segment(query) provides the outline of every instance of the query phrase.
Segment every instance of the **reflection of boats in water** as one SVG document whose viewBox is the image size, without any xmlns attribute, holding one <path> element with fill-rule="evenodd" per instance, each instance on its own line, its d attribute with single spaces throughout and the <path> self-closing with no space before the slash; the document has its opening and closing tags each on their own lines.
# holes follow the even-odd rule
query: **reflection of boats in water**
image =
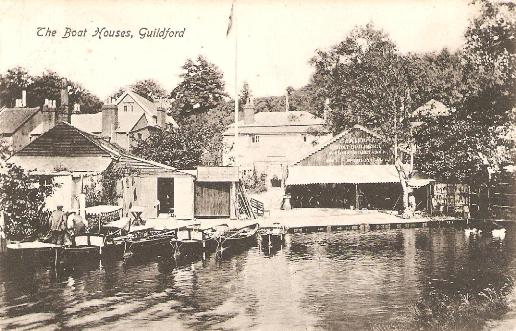
<svg viewBox="0 0 516 331">
<path fill-rule="evenodd" d="M 260 228 L 259 232 L 261 240 L 261 245 L 264 246 L 282 245 L 284 241 L 286 233 L 287 233 L 287 229 L 279 223 L 275 222 L 272 227 Z"/>
<path fill-rule="evenodd" d="M 177 230 L 157 230 L 152 228 L 148 228 L 131 232 L 124 236 L 115 238 L 115 241 L 123 243 L 124 255 L 123 253 L 124 260 L 133 257 L 143 257 L 159 255 L 165 255 L 170 254 L 171 248 L 170 241 L 176 238 L 176 234 Z"/>
</svg>

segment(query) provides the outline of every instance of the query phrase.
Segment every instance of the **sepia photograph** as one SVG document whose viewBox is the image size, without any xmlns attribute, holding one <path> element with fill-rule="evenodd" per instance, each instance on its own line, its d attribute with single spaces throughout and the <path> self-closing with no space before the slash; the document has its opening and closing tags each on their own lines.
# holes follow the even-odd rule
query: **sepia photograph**
<svg viewBox="0 0 516 331">
<path fill-rule="evenodd" d="M 516 331 L 516 0 L 125 0 L 0 0 L 0 330 L 217 330 Z"/>
</svg>

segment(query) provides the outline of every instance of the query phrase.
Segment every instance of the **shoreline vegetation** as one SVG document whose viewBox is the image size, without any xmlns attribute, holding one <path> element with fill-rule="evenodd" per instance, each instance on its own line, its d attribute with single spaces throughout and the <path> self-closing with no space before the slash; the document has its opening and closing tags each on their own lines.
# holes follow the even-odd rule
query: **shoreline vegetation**
<svg viewBox="0 0 516 331">
<path fill-rule="evenodd" d="M 513 278 L 507 277 L 502 286 L 498 287 L 491 285 L 477 292 L 458 293 L 454 296 L 450 296 L 435 290 L 433 290 L 415 303 L 409 316 L 400 317 L 388 322 L 370 327 L 372 331 L 389 331 L 422 330 L 426 331 L 435 330 L 445 331 L 450 330 L 464 331 L 477 330 L 484 330 L 489 321 L 499 319 L 510 310 L 508 296 L 511 292 L 514 284 Z"/>
</svg>

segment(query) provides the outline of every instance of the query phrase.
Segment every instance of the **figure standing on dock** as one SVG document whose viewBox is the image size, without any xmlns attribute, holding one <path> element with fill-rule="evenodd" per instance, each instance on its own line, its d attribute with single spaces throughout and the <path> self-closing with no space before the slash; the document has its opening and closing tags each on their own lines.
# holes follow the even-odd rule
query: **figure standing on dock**
<svg viewBox="0 0 516 331">
<path fill-rule="evenodd" d="M 82 217 L 77 213 L 77 211 L 72 209 L 68 213 L 66 226 L 67 228 L 67 233 L 71 242 L 74 246 L 75 244 L 75 236 L 84 234 L 86 231 L 86 227 L 85 222 L 84 222 Z"/>
<path fill-rule="evenodd" d="M 64 236 L 66 229 L 66 215 L 63 210 L 63 205 L 57 205 L 57 209 L 53 211 L 49 219 L 50 223 L 50 242 L 55 244 L 62 245 L 64 241 Z"/>
</svg>

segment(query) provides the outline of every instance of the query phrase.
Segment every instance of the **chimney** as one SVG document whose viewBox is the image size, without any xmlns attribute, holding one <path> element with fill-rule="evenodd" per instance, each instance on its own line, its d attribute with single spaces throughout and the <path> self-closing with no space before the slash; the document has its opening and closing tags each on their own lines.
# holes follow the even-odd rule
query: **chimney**
<svg viewBox="0 0 516 331">
<path fill-rule="evenodd" d="M 70 106 L 69 105 L 68 85 L 66 79 L 62 78 L 61 94 L 61 98 L 60 102 L 61 104 L 60 106 L 62 114 L 64 115 L 62 120 L 71 123 L 71 111 L 68 106 Z"/>
<path fill-rule="evenodd" d="M 48 131 L 56 125 L 56 114 L 53 108 L 52 107 L 52 100 L 46 99 L 45 98 L 45 102 L 42 108 L 42 112 L 44 125 L 44 132 Z"/>
<path fill-rule="evenodd" d="M 102 106 L 102 130 L 101 137 L 109 141 L 114 140 L 116 131 L 118 127 L 118 106 L 113 103 L 109 102 Z"/>
<path fill-rule="evenodd" d="M 167 114 L 166 113 L 166 109 L 160 107 L 160 108 L 157 109 L 157 124 L 160 128 L 164 129 L 167 127 L 166 118 Z"/>
<path fill-rule="evenodd" d="M 27 104 L 26 99 L 27 101 L 26 94 L 26 90 L 22 90 L 22 107 L 27 107 Z"/>
<path fill-rule="evenodd" d="M 254 122 L 254 118 L 255 108 L 253 103 L 249 97 L 244 107 L 244 124 L 250 124 Z"/>
</svg>

